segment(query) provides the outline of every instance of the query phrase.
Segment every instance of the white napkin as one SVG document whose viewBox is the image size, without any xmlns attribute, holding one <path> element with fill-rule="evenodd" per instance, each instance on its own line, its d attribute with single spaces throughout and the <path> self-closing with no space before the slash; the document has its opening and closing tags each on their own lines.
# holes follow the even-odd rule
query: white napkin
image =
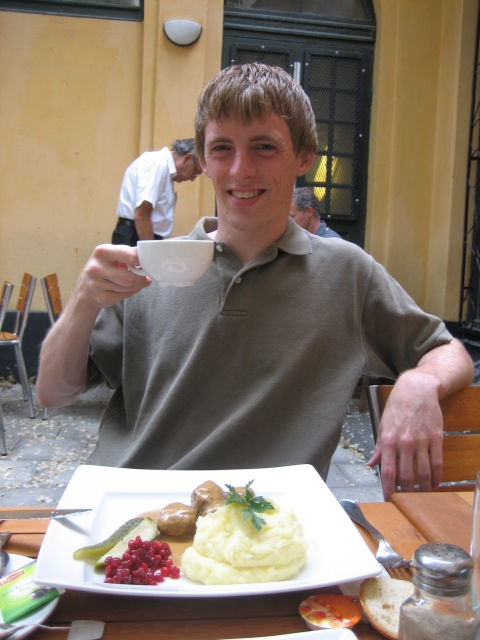
<svg viewBox="0 0 480 640">
<path fill-rule="evenodd" d="M 72 622 L 70 630 L 68 635 L 67 640 L 100 640 L 103 636 L 103 634 L 105 623 L 100 621 L 81 620 L 77 620 Z"/>
</svg>

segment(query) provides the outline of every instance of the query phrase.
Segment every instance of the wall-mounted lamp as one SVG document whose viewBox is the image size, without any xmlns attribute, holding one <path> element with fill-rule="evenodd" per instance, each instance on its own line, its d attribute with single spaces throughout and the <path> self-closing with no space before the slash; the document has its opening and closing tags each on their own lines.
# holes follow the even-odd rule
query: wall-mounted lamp
<svg viewBox="0 0 480 640">
<path fill-rule="evenodd" d="M 187 46 L 192 44 L 198 40 L 201 34 L 202 28 L 198 23 L 187 20 L 171 20 L 166 22 L 165 22 L 163 26 L 165 34 L 170 41 L 179 46 Z"/>
</svg>

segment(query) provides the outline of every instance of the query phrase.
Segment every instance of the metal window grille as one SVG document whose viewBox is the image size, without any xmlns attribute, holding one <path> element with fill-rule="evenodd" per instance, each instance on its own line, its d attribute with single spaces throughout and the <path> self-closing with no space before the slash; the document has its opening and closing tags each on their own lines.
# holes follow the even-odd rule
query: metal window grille
<svg viewBox="0 0 480 640">
<path fill-rule="evenodd" d="M 336 217 L 355 219 L 357 215 L 358 196 L 356 198 L 358 143 L 361 135 L 360 128 L 361 111 L 359 102 L 362 68 L 361 59 L 312 54 L 309 63 L 309 71 L 306 90 L 311 100 L 316 119 L 319 143 L 316 160 L 305 178 L 305 185 L 311 187 L 321 204 L 322 217 Z"/>
</svg>

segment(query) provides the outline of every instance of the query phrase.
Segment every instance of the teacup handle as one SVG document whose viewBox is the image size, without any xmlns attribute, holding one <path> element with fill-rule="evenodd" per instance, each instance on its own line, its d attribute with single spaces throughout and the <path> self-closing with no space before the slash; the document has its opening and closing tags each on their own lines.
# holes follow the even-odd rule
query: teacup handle
<svg viewBox="0 0 480 640">
<path fill-rule="evenodd" d="M 146 274 L 140 266 L 135 266 L 127 265 L 128 270 L 138 275 L 146 277 Z"/>
</svg>

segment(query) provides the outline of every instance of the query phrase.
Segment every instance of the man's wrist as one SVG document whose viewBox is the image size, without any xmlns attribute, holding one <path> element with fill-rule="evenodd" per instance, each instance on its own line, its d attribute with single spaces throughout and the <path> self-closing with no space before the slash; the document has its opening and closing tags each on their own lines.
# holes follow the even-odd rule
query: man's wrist
<svg viewBox="0 0 480 640">
<path fill-rule="evenodd" d="M 395 386 L 401 388 L 407 388 L 409 387 L 417 392 L 421 389 L 425 392 L 432 391 L 436 394 L 437 398 L 440 397 L 441 389 L 441 381 L 435 374 L 430 371 L 422 371 L 421 368 L 414 368 L 403 371 L 398 377 L 395 383 Z"/>
</svg>

